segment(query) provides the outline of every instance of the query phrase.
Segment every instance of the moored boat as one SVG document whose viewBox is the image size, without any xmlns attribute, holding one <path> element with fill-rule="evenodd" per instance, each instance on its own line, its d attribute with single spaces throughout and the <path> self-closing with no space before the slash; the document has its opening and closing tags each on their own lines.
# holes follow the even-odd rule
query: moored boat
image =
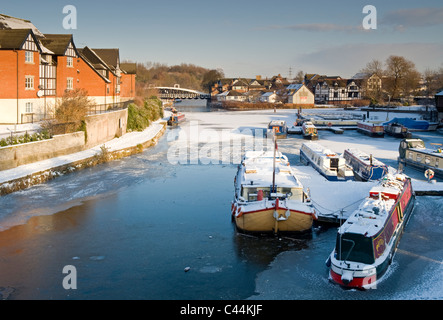
<svg viewBox="0 0 443 320">
<path fill-rule="evenodd" d="M 318 133 L 317 129 L 313 123 L 309 121 L 307 121 L 303 123 L 302 127 L 303 135 L 304 139 L 313 140 L 317 140 L 318 138 Z"/>
<path fill-rule="evenodd" d="M 384 137 L 384 129 L 383 125 L 365 121 L 361 121 L 357 123 L 357 131 L 363 133 L 372 137 Z"/>
<path fill-rule="evenodd" d="M 167 122 L 168 125 L 173 126 L 177 125 L 182 122 L 185 121 L 185 114 L 178 112 L 174 109 L 170 117 Z"/>
<path fill-rule="evenodd" d="M 343 156 L 348 164 L 353 170 L 355 179 L 359 181 L 380 180 L 388 171 L 388 167 L 383 163 L 372 156 L 365 153 L 359 150 L 353 148 L 349 148 L 344 151 Z"/>
<path fill-rule="evenodd" d="M 307 232 L 311 230 L 313 220 L 317 218 L 312 204 L 301 183 L 290 166 L 287 158 L 279 152 L 265 151 L 247 151 L 239 167 L 234 183 L 235 187 L 235 194 L 231 209 L 232 218 L 235 222 L 238 230 L 242 232 L 255 233 L 292 233 Z"/>
<path fill-rule="evenodd" d="M 396 122 L 390 122 L 386 124 L 385 123 L 384 128 L 385 132 L 390 135 L 399 138 L 409 138 L 411 137 L 411 133 L 409 132 L 408 128 L 401 124 Z"/>
<path fill-rule="evenodd" d="M 352 168 L 347 165 L 345 159 L 337 154 L 315 142 L 307 142 L 302 144 L 300 151 L 300 159 L 302 163 L 310 164 L 321 174 L 328 180 L 335 181 L 354 180 L 354 174 Z"/>
<path fill-rule="evenodd" d="M 268 125 L 267 134 L 268 136 L 275 135 L 276 139 L 282 139 L 287 138 L 287 126 L 285 121 L 283 120 L 272 120 Z"/>
<path fill-rule="evenodd" d="M 394 174 L 388 173 L 381 181 L 379 185 L 374 187 L 370 190 L 369 195 L 351 215 L 338 230 L 335 247 L 327 261 L 329 269 L 329 279 L 333 282 L 345 287 L 363 289 L 375 288 L 377 283 L 386 271 L 391 263 L 405 226 L 412 213 L 415 199 L 411 184 L 411 179 L 403 174 Z"/>
<path fill-rule="evenodd" d="M 404 139 L 400 142 L 399 149 L 399 162 L 404 165 L 408 165 L 420 170 L 424 173 L 428 170 L 432 170 L 433 173 L 431 179 L 432 179 L 434 175 L 443 178 L 443 144 L 433 143 L 436 147 L 435 149 L 430 149 L 425 147 L 424 141 L 420 139 Z"/>
</svg>

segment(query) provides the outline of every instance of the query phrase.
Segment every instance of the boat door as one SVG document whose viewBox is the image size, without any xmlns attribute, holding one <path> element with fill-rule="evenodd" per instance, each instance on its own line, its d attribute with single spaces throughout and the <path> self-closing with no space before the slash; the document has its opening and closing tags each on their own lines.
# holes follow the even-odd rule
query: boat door
<svg viewBox="0 0 443 320">
<path fill-rule="evenodd" d="M 337 171 L 338 173 L 339 162 L 339 158 L 330 158 L 330 169 L 333 170 Z"/>
</svg>

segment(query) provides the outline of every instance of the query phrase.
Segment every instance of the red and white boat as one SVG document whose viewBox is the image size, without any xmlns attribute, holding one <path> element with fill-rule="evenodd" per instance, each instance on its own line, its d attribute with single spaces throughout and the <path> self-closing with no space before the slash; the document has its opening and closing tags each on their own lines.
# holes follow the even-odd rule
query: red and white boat
<svg viewBox="0 0 443 320">
<path fill-rule="evenodd" d="M 330 269 L 329 276 L 331 281 L 342 286 L 351 288 L 366 289 L 374 288 L 391 263 L 405 226 L 413 211 L 415 198 L 411 184 L 411 179 L 405 175 L 388 173 L 379 184 L 371 189 L 369 195 L 351 215 L 338 230 L 335 247 L 327 261 L 327 265 Z"/>
<path fill-rule="evenodd" d="M 384 127 L 383 125 L 365 121 L 361 121 L 357 123 L 357 131 L 373 137 L 384 137 Z"/>
</svg>

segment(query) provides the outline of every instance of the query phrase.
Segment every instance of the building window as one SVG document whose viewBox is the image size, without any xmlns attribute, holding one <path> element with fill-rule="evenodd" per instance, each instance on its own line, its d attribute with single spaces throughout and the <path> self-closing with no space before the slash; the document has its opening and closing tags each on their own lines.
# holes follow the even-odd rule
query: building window
<svg viewBox="0 0 443 320">
<path fill-rule="evenodd" d="M 25 76 L 25 90 L 34 90 L 34 76 Z"/>
<path fill-rule="evenodd" d="M 73 85 L 74 81 L 73 83 L 73 78 L 67 78 L 67 90 L 73 90 Z"/>
<path fill-rule="evenodd" d="M 67 57 L 67 67 L 73 67 L 73 57 Z"/>
<path fill-rule="evenodd" d="M 28 113 L 33 113 L 33 103 L 31 102 L 26 102 L 25 108 L 25 112 Z"/>
<path fill-rule="evenodd" d="M 25 51 L 25 62 L 28 63 L 34 63 L 34 52 L 30 51 Z"/>
</svg>

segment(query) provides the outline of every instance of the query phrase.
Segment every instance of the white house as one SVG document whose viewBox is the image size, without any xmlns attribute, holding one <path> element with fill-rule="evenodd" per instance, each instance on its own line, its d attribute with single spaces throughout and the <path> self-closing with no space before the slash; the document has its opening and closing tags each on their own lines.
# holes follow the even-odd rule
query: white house
<svg viewBox="0 0 443 320">
<path fill-rule="evenodd" d="M 278 97 L 276 93 L 274 92 L 266 92 L 260 97 L 260 101 L 263 102 L 274 103 L 276 102 Z"/>
<path fill-rule="evenodd" d="M 292 104 L 313 105 L 315 97 L 313 93 L 303 84 L 291 84 L 287 87 L 288 95 L 288 104 Z"/>
<path fill-rule="evenodd" d="M 226 91 L 216 95 L 217 101 L 238 101 L 242 102 L 247 100 L 247 96 L 246 96 L 240 92 L 233 90 L 229 91 Z"/>
</svg>

